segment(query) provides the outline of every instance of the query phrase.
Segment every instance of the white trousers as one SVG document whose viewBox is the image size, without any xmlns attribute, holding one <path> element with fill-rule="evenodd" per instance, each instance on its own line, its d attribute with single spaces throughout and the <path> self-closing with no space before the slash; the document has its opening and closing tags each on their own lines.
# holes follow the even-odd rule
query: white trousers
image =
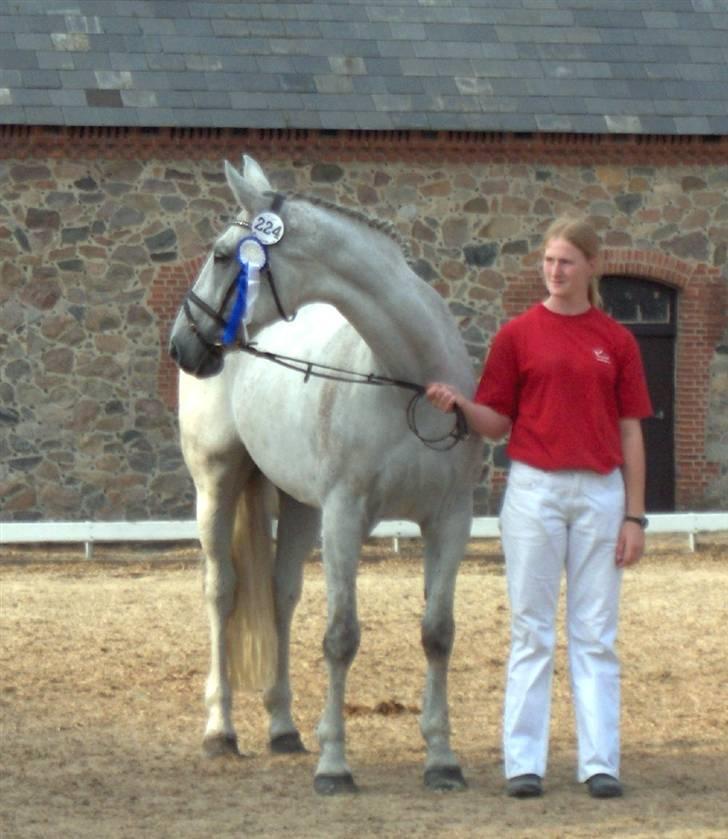
<svg viewBox="0 0 728 839">
<path fill-rule="evenodd" d="M 511 613 L 511 650 L 508 664 L 503 735 L 506 778 L 532 773 L 544 778 L 547 767 L 551 690 L 556 633 L 555 628 L 561 578 L 565 568 L 567 583 L 567 631 L 572 694 L 575 708 L 578 749 L 578 781 L 583 782 L 598 772 L 619 777 L 620 739 L 619 733 L 620 691 L 619 662 L 615 652 L 621 573 L 615 562 L 616 544 L 624 513 L 624 486 L 620 469 L 605 476 L 589 471 L 544 472 L 519 462 L 512 463 L 501 515 L 501 526 Z"/>
</svg>

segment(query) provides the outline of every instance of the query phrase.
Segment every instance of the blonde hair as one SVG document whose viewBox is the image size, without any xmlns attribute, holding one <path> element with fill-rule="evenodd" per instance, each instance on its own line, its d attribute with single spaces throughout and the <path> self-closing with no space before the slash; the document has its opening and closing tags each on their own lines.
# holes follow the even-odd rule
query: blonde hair
<svg viewBox="0 0 728 839">
<path fill-rule="evenodd" d="M 582 252 L 588 260 L 595 260 L 598 267 L 601 248 L 601 240 L 593 227 L 586 219 L 564 216 L 554 220 L 544 234 L 543 241 L 544 247 L 550 241 L 557 238 L 565 240 Z M 602 300 L 599 289 L 600 271 L 597 269 L 591 279 L 588 291 L 589 302 L 593 307 L 601 308 Z"/>
</svg>

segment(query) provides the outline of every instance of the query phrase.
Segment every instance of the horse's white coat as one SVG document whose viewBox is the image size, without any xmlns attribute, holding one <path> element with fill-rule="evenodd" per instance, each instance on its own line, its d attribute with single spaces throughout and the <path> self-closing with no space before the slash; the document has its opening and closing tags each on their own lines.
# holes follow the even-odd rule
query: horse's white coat
<svg viewBox="0 0 728 839">
<path fill-rule="evenodd" d="M 225 628 L 234 606 L 235 575 L 230 534 L 239 497 L 258 504 L 264 485 L 249 483 L 258 470 L 279 490 L 279 529 L 273 573 L 278 653 L 275 680 L 264 697 L 271 717 L 270 737 L 297 734 L 291 715 L 288 675 L 288 646 L 291 617 L 301 590 L 302 562 L 321 532 L 328 596 L 328 622 L 324 646 L 329 675 L 328 697 L 318 730 L 321 752 L 315 777 L 325 785 L 351 777 L 345 756 L 343 711 L 346 676 L 360 639 L 356 608 L 356 573 L 361 544 L 379 519 L 412 519 L 420 524 L 425 542 L 425 606 L 421 633 L 428 663 L 421 727 L 427 746 L 426 769 L 434 786 L 449 787 L 458 764 L 449 744 L 447 669 L 453 638 L 453 601 L 456 572 L 470 531 L 473 485 L 480 458 L 480 441 L 468 438 L 448 451 L 432 451 L 408 429 L 405 412 L 412 391 L 313 379 L 238 352 L 227 354 L 222 371 L 208 378 L 180 376 L 180 417 L 183 451 L 197 489 L 197 516 L 206 563 L 206 586 L 211 626 L 211 667 L 207 685 L 207 739 L 234 739 Z M 435 380 L 449 381 L 468 392 L 473 388 L 470 362 L 456 326 L 443 300 L 410 270 L 391 238 L 344 214 L 295 198 L 282 206 L 286 235 L 268 251 L 271 268 L 285 311 L 300 310 L 294 323 L 271 323 L 278 317 L 268 282 L 264 277 L 250 330 L 260 348 L 365 373 L 374 372 L 422 384 Z M 232 227 L 219 238 L 193 289 L 213 308 L 219 307 L 236 267 L 226 264 L 245 231 Z M 228 183 L 250 218 L 270 206 L 269 183 L 258 166 L 247 157 L 243 176 L 227 165 Z M 181 312 L 172 333 L 174 353 L 183 369 L 197 370 L 203 348 Z M 453 423 L 422 399 L 417 410 L 417 424 L 425 437 L 441 436 Z M 218 327 L 201 312 L 196 326 L 212 338 Z M 266 513 L 259 510 L 253 517 L 265 524 Z"/>
</svg>

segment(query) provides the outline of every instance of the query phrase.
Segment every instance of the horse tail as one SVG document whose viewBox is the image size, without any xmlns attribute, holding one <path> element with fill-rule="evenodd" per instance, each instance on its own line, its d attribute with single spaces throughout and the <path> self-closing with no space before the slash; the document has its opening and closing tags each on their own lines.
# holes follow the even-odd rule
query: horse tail
<svg viewBox="0 0 728 839">
<path fill-rule="evenodd" d="M 277 636 L 273 588 L 274 556 L 272 530 L 273 487 L 262 474 L 256 473 L 247 483 L 241 493 L 236 509 L 233 529 L 232 558 L 236 581 L 233 609 L 229 617 L 226 632 L 228 675 L 233 689 L 264 689 L 273 684 L 277 660 Z"/>
</svg>

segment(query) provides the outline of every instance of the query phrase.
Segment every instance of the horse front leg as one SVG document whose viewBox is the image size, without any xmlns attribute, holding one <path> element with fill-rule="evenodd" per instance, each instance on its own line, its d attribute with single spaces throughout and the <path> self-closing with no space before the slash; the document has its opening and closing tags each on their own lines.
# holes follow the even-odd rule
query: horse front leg
<svg viewBox="0 0 728 839">
<path fill-rule="evenodd" d="M 274 593 L 276 624 L 278 643 L 275 683 L 265 692 L 264 703 L 270 717 L 269 734 L 271 751 L 278 754 L 294 753 L 306 751 L 291 713 L 292 694 L 290 684 L 290 633 L 293 614 L 301 595 L 304 561 L 316 543 L 320 530 L 320 512 L 297 501 L 281 491 L 279 495 L 279 510 L 276 557 L 274 579 Z"/>
<path fill-rule="evenodd" d="M 354 505 L 330 504 L 323 510 L 323 554 L 327 591 L 327 625 L 323 645 L 328 674 L 328 688 L 325 708 L 317 730 L 320 747 L 320 756 L 314 777 L 314 788 L 317 793 L 328 795 L 358 791 L 346 759 L 345 746 L 344 703 L 348 671 L 359 647 L 360 637 L 356 598 L 356 577 L 364 530 L 360 519 L 353 513 Z"/>
<path fill-rule="evenodd" d="M 455 629 L 454 614 L 454 597 L 457 572 L 469 537 L 471 522 L 470 504 L 466 502 L 464 510 L 451 512 L 448 516 L 422 526 L 425 545 L 425 608 L 421 629 L 422 642 L 428 665 L 420 726 L 427 748 L 424 781 L 428 788 L 441 791 L 464 790 L 467 785 L 456 756 L 451 749 L 447 682 L 450 657 L 453 645 Z"/>
</svg>

